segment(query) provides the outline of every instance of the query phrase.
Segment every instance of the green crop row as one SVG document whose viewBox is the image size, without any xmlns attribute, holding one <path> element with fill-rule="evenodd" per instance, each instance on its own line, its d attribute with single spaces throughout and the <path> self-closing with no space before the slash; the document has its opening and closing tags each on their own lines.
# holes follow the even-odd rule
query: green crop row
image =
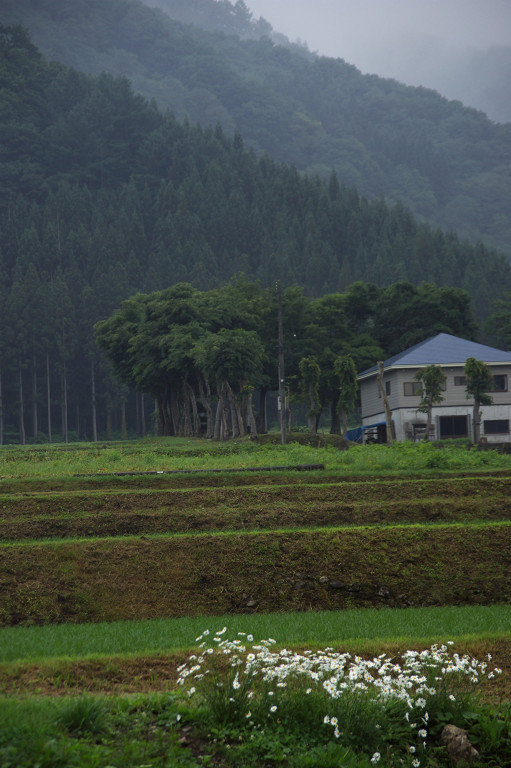
<svg viewBox="0 0 511 768">
<path fill-rule="evenodd" d="M 250 632 L 258 638 L 277 636 L 282 644 L 294 646 L 304 644 L 312 646 L 382 640 L 414 643 L 431 640 L 444 641 L 461 637 L 476 636 L 484 637 L 511 634 L 511 604 L 499 604 L 487 606 L 441 606 L 421 608 L 405 608 L 398 610 L 388 608 L 335 611 L 265 613 L 142 620 L 0 628 L 0 662 L 31 661 L 62 657 L 79 658 L 125 654 L 138 654 L 179 651 L 193 646 L 196 636 L 208 628 L 213 632 L 227 624 L 231 632 Z"/>
</svg>

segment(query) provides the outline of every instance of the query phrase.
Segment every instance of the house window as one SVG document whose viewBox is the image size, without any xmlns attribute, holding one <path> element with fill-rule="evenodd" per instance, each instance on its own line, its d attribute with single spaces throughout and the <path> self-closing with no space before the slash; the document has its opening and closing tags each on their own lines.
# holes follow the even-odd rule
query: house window
<svg viewBox="0 0 511 768">
<path fill-rule="evenodd" d="M 507 375 L 499 374 L 493 376 L 493 387 L 492 391 L 497 392 L 505 392 L 508 390 Z"/>
<path fill-rule="evenodd" d="M 451 416 L 441 416 L 439 419 L 440 435 L 440 439 L 455 438 L 468 437 L 468 420 L 467 416 L 458 416 L 455 415 Z"/>
<path fill-rule="evenodd" d="M 484 434 L 509 434 L 509 420 L 503 419 L 499 420 L 484 420 Z"/>
<path fill-rule="evenodd" d="M 466 384 L 466 376 L 454 376 L 454 385 L 457 386 L 465 386 Z"/>
<path fill-rule="evenodd" d="M 420 382 L 404 382 L 404 396 L 420 396 L 422 392 L 422 387 Z"/>
<path fill-rule="evenodd" d="M 391 393 L 391 385 L 390 381 L 385 381 L 384 386 L 386 395 L 389 396 Z M 381 393 L 380 388 L 377 384 L 378 397 L 381 399 Z"/>
</svg>

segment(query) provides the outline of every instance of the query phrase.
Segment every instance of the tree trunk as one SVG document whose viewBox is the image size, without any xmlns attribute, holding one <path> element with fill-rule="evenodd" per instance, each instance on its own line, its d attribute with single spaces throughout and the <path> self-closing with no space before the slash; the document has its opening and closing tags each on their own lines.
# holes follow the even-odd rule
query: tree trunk
<svg viewBox="0 0 511 768">
<path fill-rule="evenodd" d="M 141 421 L 141 433 L 142 437 L 146 437 L 146 425 L 145 402 L 145 395 L 142 393 L 140 396 Z"/>
<path fill-rule="evenodd" d="M 200 437 L 201 428 L 200 425 L 200 420 L 198 411 L 196 394 L 192 386 L 187 382 L 187 387 L 189 395 L 189 399 L 191 404 L 193 423 L 192 434 L 196 437 Z"/>
<path fill-rule="evenodd" d="M 285 375 L 284 345 L 283 324 L 283 316 L 282 289 L 280 281 L 277 281 L 277 286 L 278 330 L 278 365 L 279 387 L 279 397 L 280 407 L 279 411 L 281 438 L 281 444 L 285 445 L 287 441 L 286 428 L 286 398 Z"/>
<path fill-rule="evenodd" d="M 473 437 L 475 445 L 479 444 L 480 438 L 480 409 L 481 403 L 475 399 L 473 409 Z"/>
<path fill-rule="evenodd" d="M 217 408 L 216 410 L 214 432 L 214 439 L 219 441 L 223 438 L 222 430 L 223 414 L 225 407 L 224 401 L 223 399 L 222 388 L 219 383 L 217 387 L 218 397 Z"/>
<path fill-rule="evenodd" d="M 121 440 L 127 440 L 128 436 L 127 430 L 126 409 L 126 399 L 123 397 L 121 405 Z"/>
<path fill-rule="evenodd" d="M 428 400 L 427 419 L 426 428 L 426 432 L 424 436 L 424 442 L 428 442 L 430 440 L 432 420 L 432 410 L 433 406 L 432 397 L 430 396 Z"/>
<path fill-rule="evenodd" d="M 36 438 L 39 430 L 38 421 L 38 416 L 37 377 L 36 362 L 35 355 L 33 355 L 32 360 L 32 433 L 34 438 Z"/>
<path fill-rule="evenodd" d="M 154 423 L 154 436 L 164 435 L 165 426 L 163 402 L 162 398 L 155 398 Z"/>
<path fill-rule="evenodd" d="M 225 382 L 222 382 L 217 385 L 218 399 L 217 412 L 215 422 L 215 435 L 219 434 L 215 439 L 223 440 L 228 438 L 229 432 L 229 411 L 228 398 L 225 386 Z"/>
<path fill-rule="evenodd" d="M 19 366 L 19 393 L 20 415 L 19 430 L 20 428 L 20 443 L 25 446 L 26 443 L 26 436 L 24 420 L 24 406 L 23 387 L 22 374 L 21 363 Z"/>
<path fill-rule="evenodd" d="M 340 419 L 337 407 L 339 399 L 339 393 L 334 391 L 331 398 L 331 421 L 330 434 L 340 435 Z M 344 427 L 344 435 L 346 430 Z M 344 423 L 344 417 L 343 419 L 343 425 Z"/>
<path fill-rule="evenodd" d="M 191 408 L 190 388 L 186 380 L 183 380 L 182 386 L 183 398 L 183 409 L 184 413 L 183 424 L 183 436 L 187 437 L 191 437 L 193 433 L 192 431 Z"/>
<path fill-rule="evenodd" d="M 266 401 L 267 397 L 268 387 L 261 387 L 259 390 L 259 411 L 257 416 L 256 421 L 257 430 L 259 434 L 263 434 L 267 433 L 267 414 Z"/>
<path fill-rule="evenodd" d="M 64 363 L 64 366 L 61 379 L 62 393 L 62 433 L 65 441 L 67 444 L 69 440 L 68 429 L 68 408 L 67 385 L 67 376 L 66 367 Z"/>
<path fill-rule="evenodd" d="M 178 435 L 180 430 L 180 409 L 178 400 L 173 389 L 170 392 L 170 413 L 171 417 L 168 434 L 171 435 Z"/>
<path fill-rule="evenodd" d="M 342 409 L 341 413 L 343 430 L 343 436 L 345 437 L 348 430 L 347 429 L 347 424 L 348 414 L 346 410 Z"/>
<path fill-rule="evenodd" d="M 207 379 L 202 380 L 202 378 L 199 374 L 197 378 L 200 399 L 206 411 L 206 439 L 211 439 L 214 434 L 213 416 L 211 402 L 211 391 L 209 383 Z"/>
<path fill-rule="evenodd" d="M 50 373 L 49 355 L 47 352 L 46 359 L 46 376 L 47 398 L 47 422 L 48 438 L 48 442 L 51 443 L 52 439 L 52 430 L 51 407 L 51 396 Z"/>
<path fill-rule="evenodd" d="M 2 379 L 1 372 L 0 373 L 0 445 L 3 445 L 4 426 L 3 405 Z"/>
<path fill-rule="evenodd" d="M 230 389 L 234 404 L 236 412 L 238 428 L 240 437 L 246 437 L 247 431 L 244 413 L 244 409 L 245 397 L 241 395 L 237 398 L 229 384 L 228 385 Z M 244 388 L 242 385 L 241 389 L 243 392 Z"/>
<path fill-rule="evenodd" d="M 91 361 L 91 394 L 92 416 L 92 436 L 93 442 L 98 442 L 97 427 L 97 418 L 96 395 L 96 387 L 95 370 L 94 361 Z"/>
<path fill-rule="evenodd" d="M 318 422 L 318 416 L 314 412 L 317 408 L 316 402 L 314 398 L 313 385 L 310 385 L 308 394 L 309 394 L 310 413 L 308 416 L 308 427 L 312 434 L 317 434 Z"/>
<path fill-rule="evenodd" d="M 251 438 L 257 437 L 257 427 L 255 417 L 254 417 L 252 401 L 253 395 L 253 390 L 250 386 L 247 396 L 247 401 L 246 405 L 247 411 L 247 421 L 250 428 L 250 434 Z"/>
<path fill-rule="evenodd" d="M 179 427 L 179 412 L 177 412 L 177 420 L 174 427 L 173 401 L 174 397 L 172 391 L 169 395 L 158 400 L 159 406 L 159 430 L 158 434 L 164 436 L 177 435 Z"/>
<path fill-rule="evenodd" d="M 243 404 L 236 398 L 235 403 L 239 432 L 239 436 L 242 437 L 246 436 L 247 432 L 246 424 L 244 414 Z"/>
<path fill-rule="evenodd" d="M 229 425 L 229 411 L 228 400 L 226 394 L 224 394 L 222 399 L 223 403 L 222 415 L 221 428 L 221 439 L 226 441 L 229 437 L 230 432 Z"/>
<path fill-rule="evenodd" d="M 241 432 L 239 423 L 238 418 L 238 410 L 235 396 L 231 387 L 229 383 L 225 380 L 223 384 L 226 394 L 229 405 L 231 417 L 231 423 L 232 427 L 231 431 L 233 439 L 240 436 Z"/>
<path fill-rule="evenodd" d="M 386 393 L 383 384 L 384 362 L 379 360 L 378 365 L 377 382 L 384 407 L 386 422 L 386 434 L 387 444 L 393 445 L 392 428 L 392 415 Z"/>
</svg>

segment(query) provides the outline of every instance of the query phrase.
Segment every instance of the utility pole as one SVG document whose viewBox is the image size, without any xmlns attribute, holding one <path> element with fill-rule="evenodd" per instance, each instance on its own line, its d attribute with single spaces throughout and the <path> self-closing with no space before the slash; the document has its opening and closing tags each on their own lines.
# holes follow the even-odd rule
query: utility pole
<svg viewBox="0 0 511 768">
<path fill-rule="evenodd" d="M 277 281 L 276 285 L 278 304 L 278 365 L 279 387 L 279 412 L 281 436 L 281 443 L 286 445 L 286 400 L 285 383 L 284 360 L 283 322 L 282 297 L 282 291 L 280 281 Z"/>
</svg>

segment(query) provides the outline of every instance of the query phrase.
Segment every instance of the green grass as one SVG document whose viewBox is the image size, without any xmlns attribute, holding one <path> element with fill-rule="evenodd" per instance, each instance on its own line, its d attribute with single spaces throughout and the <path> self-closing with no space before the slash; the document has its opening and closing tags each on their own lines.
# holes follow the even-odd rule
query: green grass
<svg viewBox="0 0 511 768">
<path fill-rule="evenodd" d="M 240 531 L 239 529 L 170 533 L 150 533 L 144 534 L 144 538 L 156 541 L 166 540 L 226 538 L 243 536 L 255 538 L 270 534 L 274 535 L 324 533 L 336 534 L 346 531 L 354 533 L 368 531 L 380 528 L 386 530 L 390 528 L 398 534 L 401 530 L 408 531 L 415 531 L 439 529 L 448 531 L 471 528 L 501 528 L 511 526 L 511 520 L 491 521 L 470 520 L 462 522 L 436 522 L 404 523 L 331 526 L 315 526 L 311 525 L 303 526 L 249 529 Z M 118 542 L 140 541 L 140 533 L 116 535 L 68 537 L 45 539 L 26 539 L 19 541 L 7 541 L 2 544 L 3 549 L 66 545 L 71 543 Z"/>
<path fill-rule="evenodd" d="M 261 445 L 248 440 L 219 443 L 195 439 L 169 438 L 152 438 L 131 442 L 95 445 L 3 447 L 0 451 L 0 479 L 43 478 L 64 478 L 79 474 L 105 474 L 128 471 L 203 470 L 242 468 L 273 465 L 290 465 L 314 463 L 324 463 L 327 471 L 363 475 L 470 470 L 511 469 L 511 455 L 490 451 L 467 450 L 466 446 L 447 442 L 441 445 L 400 443 L 393 446 L 353 446 L 346 452 L 333 447 L 314 448 L 296 443 L 285 445 L 271 444 Z"/>
<path fill-rule="evenodd" d="M 260 637 L 278 637 L 280 643 L 292 645 L 306 644 L 317 645 L 366 640 L 406 640 L 412 642 L 423 640 L 511 634 L 511 605 L 440 607 L 397 609 L 363 609 L 338 612 L 314 612 L 271 614 L 233 615 L 142 621 L 127 621 L 91 624 L 68 624 L 5 628 L 0 629 L 0 662 L 40 660 L 67 657 L 80 657 L 176 651 L 192 647 L 196 638 L 206 627 L 214 631 L 227 625 L 231 633 L 246 631 Z"/>
<path fill-rule="evenodd" d="M 53 699 L 23 700 L 0 698 L 0 763 L 3 768 L 135 768 L 198 768 L 202 766 L 249 768 L 283 765 L 292 768 L 372 768 L 371 755 L 381 754 L 380 767 L 412 766 L 410 744 L 414 742 L 423 767 L 447 768 L 451 765 L 445 749 L 440 746 L 440 732 L 447 719 L 467 729 L 481 756 L 473 768 L 490 765 L 500 768 L 509 765 L 511 750 L 508 707 L 495 708 L 473 701 L 467 709 L 467 696 L 460 696 L 454 704 L 450 701 L 447 690 L 432 698 L 427 725 L 427 744 L 415 732 L 423 724 L 421 720 L 413 727 L 403 716 L 406 705 L 398 701 L 382 704 L 362 695 L 343 695 L 334 702 L 317 686 L 308 695 L 296 685 L 289 692 L 279 691 L 277 712 L 272 716 L 265 691 L 250 701 L 251 717 L 246 719 L 247 702 L 237 693 L 238 707 L 206 698 L 196 703 L 174 694 L 113 697 L 69 697 Z M 325 712 L 340 724 L 338 737 L 334 736 L 333 722 L 325 722 Z M 424 712 L 419 705 L 414 711 L 420 717 Z"/>
<path fill-rule="evenodd" d="M 48 700 L 26 700 L 0 699 L 0 765 L 4 768 L 113 768 L 118 765 L 127 768 L 169 768 L 173 766 L 199 766 L 189 751 L 178 743 L 179 706 L 173 697 L 138 696 L 122 698 L 97 698 L 89 697 Z"/>
</svg>

